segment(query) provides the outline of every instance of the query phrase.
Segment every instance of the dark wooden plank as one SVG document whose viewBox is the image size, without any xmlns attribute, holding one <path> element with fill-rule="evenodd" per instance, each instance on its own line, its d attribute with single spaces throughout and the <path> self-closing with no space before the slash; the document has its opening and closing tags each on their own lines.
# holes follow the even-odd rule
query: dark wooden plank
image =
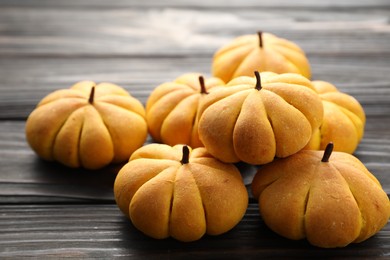
<svg viewBox="0 0 390 260">
<path fill-rule="evenodd" d="M 0 59 L 0 119 L 25 119 L 39 101 L 46 95 L 55 90 L 69 87 L 76 82 L 82 80 L 93 80 L 97 82 L 106 81 L 121 85 L 144 104 L 152 90 L 161 83 L 171 81 L 182 74 L 190 72 L 199 72 L 209 77 L 211 73 L 211 56 L 203 55 L 198 56 L 194 55 L 184 56 L 153 57 L 113 58 L 69 58 L 19 57 L 13 58 L 9 57 Z M 313 79 L 329 81 L 334 84 L 342 91 L 354 96 L 363 106 L 368 116 L 383 116 L 390 115 L 390 54 L 364 56 L 360 55 L 346 55 L 342 57 L 334 55 L 311 55 L 311 60 L 313 72 Z"/>
<path fill-rule="evenodd" d="M 113 165 L 97 171 L 90 171 L 79 169 L 73 169 L 51 162 L 47 162 L 40 159 L 36 155 L 30 148 L 25 140 L 24 127 L 24 122 L 8 122 L 0 121 L 0 163 L 1 167 L 0 184 L 0 203 L 28 203 L 35 201 L 38 203 L 71 202 L 113 202 L 113 193 L 112 189 L 116 174 L 122 165 Z"/>
<path fill-rule="evenodd" d="M 24 135 L 24 121 L 0 121 L 0 163 L 1 167 L 0 182 L 0 203 L 20 203 L 24 204 L 35 203 L 59 203 L 70 202 L 79 203 L 83 202 L 98 203 L 114 201 L 112 188 L 117 172 L 122 165 L 113 165 L 97 171 L 77 170 L 68 168 L 53 162 L 46 162 L 38 158 L 34 152 L 29 148 Z M 373 129 L 368 129 L 365 137 L 359 146 L 355 154 L 378 179 L 381 183 L 386 193 L 390 195 L 390 177 L 388 173 L 390 158 L 390 133 L 385 129 L 386 133 L 382 135 L 381 131 L 377 132 Z M 249 193 L 252 179 L 256 171 L 256 167 L 244 164 L 238 164 Z M 390 117 L 380 119 L 386 126 L 390 125 Z M 149 137 L 146 143 L 153 142 Z"/>
<path fill-rule="evenodd" d="M 0 177 L 0 204 L 10 203 L 15 204 L 20 203 L 24 204 L 31 203 L 76 203 L 87 202 L 91 203 L 114 202 L 113 189 L 113 184 L 117 173 L 123 164 L 111 165 L 99 170 L 90 171 L 82 169 L 73 169 L 66 167 L 54 162 L 48 162 L 41 159 L 32 151 L 25 140 L 24 129 L 24 122 L 14 121 L 5 122 L 0 120 L 0 165 L 2 165 Z M 236 164 L 243 173 L 244 180 L 248 187 L 248 189 L 256 170 L 256 167 L 243 164 Z M 151 137 L 149 137 L 146 143 L 152 143 Z"/>
<path fill-rule="evenodd" d="M 136 1 L 116 6 L 110 4 L 111 8 L 103 1 L 96 3 L 84 0 L 78 5 L 75 0 L 70 4 L 42 2 L 36 2 L 36 5 L 20 2 L 14 5 L 6 2 L 0 10 L 0 19 L 2 38 L 0 42 L 0 54 L 16 56 L 23 55 L 47 55 L 51 56 L 100 55 L 118 56 L 163 54 L 176 55 L 182 53 L 211 53 L 224 43 L 241 34 L 254 33 L 259 30 L 269 31 L 297 42 L 309 54 L 349 53 L 358 54 L 363 52 L 379 54 L 390 53 L 388 14 L 390 7 L 389 1 L 365 1 L 360 5 L 354 5 L 355 9 L 351 9 L 351 2 L 344 8 L 340 8 L 336 2 L 332 5 L 310 4 L 306 1 L 300 3 L 280 5 L 276 3 L 270 4 L 260 0 L 257 9 L 255 2 L 231 6 L 224 4 L 210 5 L 211 0 L 183 4 L 188 8 L 176 7 L 179 1 L 158 5 L 144 7 L 135 5 Z M 196 6 L 202 6 L 208 8 L 196 8 Z M 169 8 L 169 3 L 175 5 Z"/>
<path fill-rule="evenodd" d="M 301 0 L 293 2 L 286 0 L 275 0 L 271 2 L 267 1 L 252 0 L 240 1 L 229 1 L 227 4 L 225 0 L 206 1 L 208 0 L 188 1 L 184 2 L 179 0 L 163 0 L 156 2 L 152 0 L 137 1 L 119 0 L 111 3 L 103 0 L 84 0 L 80 1 L 76 0 L 60 1 L 61 2 L 46 0 L 32 0 L 28 1 L 18 0 L 0 0 L 0 4 L 4 6 L 21 6 L 25 7 L 38 6 L 44 7 L 46 6 L 58 8 L 75 8 L 79 9 L 84 7 L 103 8 L 118 8 L 139 6 L 142 7 L 165 7 L 180 6 L 193 8 L 198 7 L 216 7 L 220 8 L 229 7 L 235 8 L 244 6 L 257 7 L 271 7 L 286 8 L 284 7 L 307 8 L 329 7 L 338 8 L 351 8 L 374 7 L 378 8 L 389 5 L 388 0 L 366 0 L 357 2 L 353 0 L 345 0 L 341 1 L 335 0 L 319 1 Z"/>
<path fill-rule="evenodd" d="M 141 58 L 136 58 L 6 58 L 0 59 L 0 110 L 0 118 L 4 119 L 11 118 L 26 118 L 40 100 L 49 93 L 55 90 L 63 88 L 68 88 L 79 80 L 92 80 L 98 82 L 111 82 L 120 85 L 125 88 L 135 97 L 145 104 L 147 98 L 154 87 L 164 82 L 173 80 L 180 75 L 189 72 L 203 72 L 209 69 L 209 58 L 183 57 L 145 57 Z M 23 71 L 23 76 L 20 76 L 20 71 Z"/>
<path fill-rule="evenodd" d="M 198 1 L 186 4 L 189 8 L 174 8 L 181 1 L 167 1 L 151 9 L 152 2 L 120 1 L 109 8 L 105 1 L 92 2 L 84 0 L 62 3 L 47 1 L 4 1 L 0 13 L 0 119 L 25 119 L 39 100 L 45 95 L 54 90 L 67 87 L 79 80 L 111 81 L 127 88 L 144 103 L 152 89 L 160 83 L 171 80 L 182 73 L 196 71 L 209 75 L 213 52 L 234 37 L 261 29 L 269 31 L 297 42 L 307 53 L 313 68 L 313 78 L 329 81 L 336 84 L 340 89 L 355 96 L 365 107 L 368 115 L 390 115 L 390 65 L 390 39 L 388 17 L 389 1 L 364 1 L 360 3 L 332 1 L 326 5 L 304 1 L 293 4 L 283 1 L 271 4 L 261 1 L 242 4 L 239 9 L 234 6 L 221 6 L 222 2 Z M 358 8 L 351 14 L 351 7 Z M 196 9 L 193 5 L 208 9 Z M 265 8 L 253 9 L 254 5 Z M 339 8 L 345 5 L 350 8 Z"/>
<path fill-rule="evenodd" d="M 251 203 L 242 221 L 233 229 L 227 233 L 219 236 L 205 236 L 200 240 L 190 243 L 182 243 L 172 239 L 156 240 L 147 237 L 133 227 L 129 220 L 125 218 L 115 205 L 34 205 L 4 206 L 0 208 L 0 248 L 1 246 L 0 257 L 10 258 L 31 257 L 53 257 L 57 258 L 68 257 L 80 258 L 147 257 L 151 258 L 160 257 L 182 257 L 215 259 L 217 258 L 278 257 L 290 258 L 298 256 L 313 257 L 319 256 L 326 257 L 355 257 L 372 258 L 387 257 L 390 253 L 388 242 L 390 235 L 390 225 L 388 225 L 373 237 L 359 244 L 352 244 L 342 249 L 322 249 L 309 245 L 305 240 L 293 241 L 281 237 L 269 230 L 259 216 L 257 204 Z"/>
</svg>

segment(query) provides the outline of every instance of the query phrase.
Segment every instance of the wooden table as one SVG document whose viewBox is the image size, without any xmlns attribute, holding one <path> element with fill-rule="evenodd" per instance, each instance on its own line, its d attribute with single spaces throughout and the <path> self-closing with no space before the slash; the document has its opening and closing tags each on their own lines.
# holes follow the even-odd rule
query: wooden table
<svg viewBox="0 0 390 260">
<path fill-rule="evenodd" d="M 80 80 L 109 81 L 123 86 L 144 103 L 153 88 L 186 72 L 200 72 L 209 77 L 212 54 L 223 44 L 240 35 L 254 33 L 260 30 L 267 31 L 296 42 L 305 50 L 312 65 L 313 78 L 332 82 L 342 91 L 354 96 L 364 107 L 367 117 L 366 133 L 355 154 L 380 181 L 388 195 L 390 188 L 390 0 L 341 1 L 337 0 L 313 1 L 304 0 L 248 1 L 199 0 L 188 1 L 170 0 L 116 1 L 90 0 L 44 1 L 0 0 L 0 248 L 0 258 L 43 257 L 55 258 L 64 257 L 84 258 L 145 257 L 225 258 L 284 257 L 390 257 L 390 224 L 365 242 L 340 249 L 322 249 L 311 246 L 305 241 L 291 241 L 280 237 L 269 230 L 259 217 L 256 203 L 252 198 L 246 215 L 237 227 L 223 235 L 215 237 L 206 236 L 197 242 L 181 243 L 172 239 L 156 240 L 146 237 L 134 228 L 118 209 L 113 199 L 112 185 L 119 166 L 111 166 L 98 171 L 72 170 L 57 164 L 40 160 L 27 145 L 24 132 L 25 120 L 41 98 L 55 90 L 68 87 Z M 243 171 L 254 172 L 252 167 L 242 167 Z M 248 189 L 252 179 L 247 178 Z"/>
</svg>

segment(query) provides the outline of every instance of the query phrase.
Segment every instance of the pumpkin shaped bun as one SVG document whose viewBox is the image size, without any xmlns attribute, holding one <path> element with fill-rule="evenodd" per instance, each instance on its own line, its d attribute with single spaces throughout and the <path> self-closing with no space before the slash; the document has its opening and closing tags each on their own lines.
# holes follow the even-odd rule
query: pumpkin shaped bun
<svg viewBox="0 0 390 260">
<path fill-rule="evenodd" d="M 350 154 L 342 152 L 332 152 L 333 146 L 330 142 L 325 151 L 303 150 L 287 158 L 277 160 L 260 168 L 253 179 L 252 186 L 252 192 L 255 198 L 258 199 L 260 215 L 268 227 L 280 235 L 295 240 L 306 238 L 313 245 L 326 248 L 343 247 L 351 243 L 362 242 L 375 234 L 386 225 L 390 216 L 390 200 L 378 181 L 357 158 Z"/>
<path fill-rule="evenodd" d="M 97 169 L 112 163 L 118 163 L 128 160 L 132 152 L 142 146 L 147 136 L 147 127 L 144 106 L 121 87 L 110 83 L 103 83 L 97 84 L 91 81 L 82 81 L 77 83 L 70 88 L 55 91 L 43 98 L 29 116 L 26 123 L 26 139 L 34 151 L 45 160 L 56 161 L 70 167 L 83 167 L 89 169 Z"/>
<path fill-rule="evenodd" d="M 364 110 L 358 101 L 353 97 L 347 94 L 341 92 L 331 83 L 323 81 L 312 81 L 313 86 L 314 86 L 322 99 L 324 110 L 324 116 L 322 124 L 314 134 L 307 147 L 307 149 L 320 150 L 324 150 L 326 146 L 329 142 L 333 142 L 335 151 L 339 151 L 352 154 L 356 149 L 364 134 L 364 130 L 366 119 Z"/>
<path fill-rule="evenodd" d="M 214 77 L 205 79 L 198 73 L 187 73 L 177 78 L 172 82 L 167 82 L 160 85 L 153 90 L 148 99 L 146 106 L 146 116 L 150 134 L 155 141 L 170 145 L 182 144 L 186 144 L 194 148 L 203 146 L 198 137 L 198 120 L 197 118 L 199 102 L 216 86 L 220 86 L 226 84 L 221 80 Z"/>
<path fill-rule="evenodd" d="M 164 144 L 149 144 L 139 149 L 133 153 L 129 161 L 119 172 L 114 184 L 114 192 L 117 205 L 126 216 L 130 218 L 135 227 L 147 235 L 157 239 L 172 237 L 181 241 L 192 241 L 200 239 L 205 233 L 212 235 L 218 235 L 226 232 L 233 228 L 244 216 L 248 203 L 248 194 L 239 171 L 233 164 L 226 164 L 214 159 L 204 147 L 192 149 L 187 146 L 177 145 L 172 147 Z"/>
<path fill-rule="evenodd" d="M 258 34 L 244 35 L 236 38 L 229 43 L 221 47 L 214 55 L 212 65 L 212 74 L 216 77 L 218 77 L 227 82 L 236 77 L 243 76 L 252 76 L 253 71 L 271 71 L 279 74 L 286 73 L 297 73 L 302 75 L 307 78 L 311 78 L 311 71 L 309 62 L 303 50 L 296 44 L 288 40 L 276 36 L 272 34 L 259 32 Z"/>
<path fill-rule="evenodd" d="M 269 163 L 276 157 L 286 157 L 295 153 L 304 148 L 311 138 L 313 131 L 319 127 L 322 121 L 323 113 L 322 103 L 318 94 L 314 91 L 310 81 L 301 75 L 292 73 L 280 74 L 270 72 L 256 73 L 256 78 L 244 76 L 233 79 L 225 87 L 211 93 L 204 98 L 200 106 L 199 135 L 202 142 L 208 151 L 217 158 L 225 162 L 232 163 L 240 161 L 255 165 Z"/>
</svg>

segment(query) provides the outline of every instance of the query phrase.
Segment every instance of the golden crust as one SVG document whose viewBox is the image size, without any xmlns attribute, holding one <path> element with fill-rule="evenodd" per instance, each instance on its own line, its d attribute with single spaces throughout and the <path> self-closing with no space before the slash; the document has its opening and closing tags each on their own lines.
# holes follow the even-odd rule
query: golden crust
<svg viewBox="0 0 390 260">
<path fill-rule="evenodd" d="M 58 90 L 49 94 L 41 100 L 34 111 L 29 115 L 26 124 L 26 139 L 34 151 L 41 157 L 47 160 L 54 160 L 70 167 L 82 167 L 90 169 L 98 169 L 112 162 L 127 161 L 133 151 L 142 146 L 147 136 L 147 128 L 144 109 L 142 104 L 121 87 L 110 83 L 104 83 L 96 84 L 90 81 L 83 81 L 76 84 L 69 89 Z M 94 86 L 94 94 L 93 103 L 89 102 L 90 94 Z"/>
<path fill-rule="evenodd" d="M 164 83 L 156 87 L 149 96 L 146 106 L 146 115 L 149 132 L 153 139 L 157 142 L 161 142 L 169 145 L 186 144 L 194 148 L 203 146 L 198 135 L 198 113 L 199 103 L 207 94 L 202 92 L 199 77 L 202 75 L 198 73 L 188 73 L 180 76 L 173 81 Z M 218 78 L 212 77 L 204 79 L 204 84 L 207 92 L 211 92 L 215 88 L 219 86 L 223 86 L 224 82 Z"/>
<path fill-rule="evenodd" d="M 222 163 L 211 156 L 205 148 L 197 148 L 189 152 L 189 163 L 181 164 L 183 145 L 170 146 L 162 144 L 151 144 L 143 147 L 134 153 L 132 158 L 119 172 L 114 184 L 114 192 L 116 201 L 119 207 L 131 220 L 136 227 L 148 236 L 159 239 L 166 238 L 170 236 L 181 241 L 193 241 L 201 238 L 204 234 L 215 235 L 225 233 L 236 225 L 244 215 L 248 204 L 248 195 L 240 173 L 234 165 Z"/>
<path fill-rule="evenodd" d="M 352 154 L 355 150 L 363 137 L 366 119 L 364 109 L 356 99 L 349 95 L 338 91 L 338 89 L 331 83 L 323 81 L 313 81 L 312 83 L 322 100 L 324 109 L 324 114 L 323 121 L 316 131 L 318 135 L 313 135 L 306 149 L 311 149 L 315 150 L 324 149 L 329 142 L 334 142 L 334 150 Z"/>
<path fill-rule="evenodd" d="M 257 173 L 252 184 L 252 192 L 259 201 L 259 207 L 260 213 L 266 224 L 277 233 L 291 239 L 301 239 L 306 237 L 311 244 L 321 247 L 343 247 L 349 244 L 364 241 L 379 231 L 387 222 L 390 216 L 390 203 L 386 193 L 382 189 L 378 181 L 365 167 L 360 161 L 351 155 L 339 152 L 333 152 L 328 162 L 320 162 L 324 151 L 312 151 L 304 150 L 285 159 L 280 159 L 261 168 Z"/>
<path fill-rule="evenodd" d="M 322 122 L 323 110 L 321 99 L 310 84 L 303 76 L 295 74 L 283 75 L 267 72 L 260 74 L 262 88 L 259 90 L 255 89 L 256 81 L 253 77 L 239 77 L 234 79 L 224 87 L 210 94 L 203 99 L 200 105 L 199 136 L 204 145 L 212 155 L 225 162 L 235 162 L 242 161 L 252 164 L 264 164 L 270 162 L 276 157 L 285 157 L 297 152 L 306 146 L 310 139 L 314 130 L 318 128 Z"/>
<path fill-rule="evenodd" d="M 234 78 L 242 76 L 251 76 L 254 71 L 270 71 L 281 74 L 284 73 L 295 73 L 300 74 L 307 78 L 311 78 L 311 70 L 309 62 L 304 52 L 297 44 L 269 33 L 262 33 L 262 47 L 260 47 L 259 40 L 259 35 L 255 34 L 239 36 L 216 51 L 213 57 L 212 70 L 213 75 L 220 78 L 226 82 L 230 81 Z"/>
</svg>

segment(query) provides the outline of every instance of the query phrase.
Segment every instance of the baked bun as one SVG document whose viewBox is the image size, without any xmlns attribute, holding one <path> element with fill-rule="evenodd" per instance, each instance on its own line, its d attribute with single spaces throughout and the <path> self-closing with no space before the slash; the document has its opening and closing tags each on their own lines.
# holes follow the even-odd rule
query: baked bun
<svg viewBox="0 0 390 260">
<path fill-rule="evenodd" d="M 155 142 L 167 144 L 172 146 L 178 144 L 186 144 L 194 148 L 203 146 L 198 135 L 198 109 L 200 101 L 210 92 L 219 87 L 225 85 L 222 80 L 214 77 L 204 78 L 200 73 L 188 73 L 180 76 L 171 82 L 166 82 L 156 87 L 151 93 L 146 104 L 146 116 L 149 133 Z"/>
<path fill-rule="evenodd" d="M 292 155 L 305 147 L 312 136 L 313 131 L 319 128 L 323 118 L 323 108 L 321 100 L 310 81 L 301 75 L 292 73 L 278 74 L 270 72 L 259 73 L 255 71 L 255 77 L 244 76 L 233 79 L 224 87 L 212 92 L 204 98 L 200 104 L 199 113 L 200 117 L 198 130 L 200 139 L 210 154 L 222 161 L 229 163 L 233 163 L 241 161 L 251 164 L 257 165 L 269 163 L 276 157 L 282 158 Z"/>
<path fill-rule="evenodd" d="M 135 227 L 147 235 L 157 239 L 172 237 L 181 241 L 192 241 L 200 239 L 204 234 L 217 235 L 227 232 L 235 226 L 243 217 L 248 206 L 248 194 L 239 171 L 233 164 L 225 164 L 215 159 L 203 148 L 198 148 L 191 150 L 188 146 L 178 145 L 172 147 L 164 144 L 149 144 L 135 151 L 129 161 L 119 172 L 114 184 L 114 191 L 117 204 L 124 214 L 130 218 Z"/>
<path fill-rule="evenodd" d="M 390 200 L 378 181 L 357 158 L 349 154 L 341 152 L 333 152 L 328 160 L 333 145 L 328 145 L 325 151 L 303 150 L 285 159 L 280 159 L 262 167 L 255 175 L 252 185 L 253 196 L 259 201 L 259 211 L 267 226 L 278 234 L 287 238 L 296 240 L 306 238 L 313 245 L 326 248 L 337 247 L 343 247 L 351 243 L 362 242 L 375 234 L 387 224 L 390 214 Z"/>
<path fill-rule="evenodd" d="M 68 89 L 62 89 L 52 92 L 42 99 L 28 117 L 25 129 L 26 139 L 33 150 L 42 158 L 49 161 L 55 161 L 73 168 L 82 167 L 88 169 L 101 169 L 111 163 L 121 163 L 127 161 L 132 153 L 144 144 L 148 133 L 144 107 L 141 102 L 132 96 L 123 87 L 107 82 L 97 84 L 91 81 L 80 81 Z"/>
<path fill-rule="evenodd" d="M 212 72 L 215 77 L 218 77 L 227 82 L 239 76 L 251 76 L 254 71 L 271 71 L 277 73 L 295 73 L 300 74 L 307 78 L 311 78 L 311 69 L 310 64 L 303 50 L 295 43 L 286 39 L 278 37 L 270 33 L 264 32 L 259 32 L 256 34 L 252 34 L 239 36 L 223 46 L 214 53 L 212 64 Z"/>
</svg>

